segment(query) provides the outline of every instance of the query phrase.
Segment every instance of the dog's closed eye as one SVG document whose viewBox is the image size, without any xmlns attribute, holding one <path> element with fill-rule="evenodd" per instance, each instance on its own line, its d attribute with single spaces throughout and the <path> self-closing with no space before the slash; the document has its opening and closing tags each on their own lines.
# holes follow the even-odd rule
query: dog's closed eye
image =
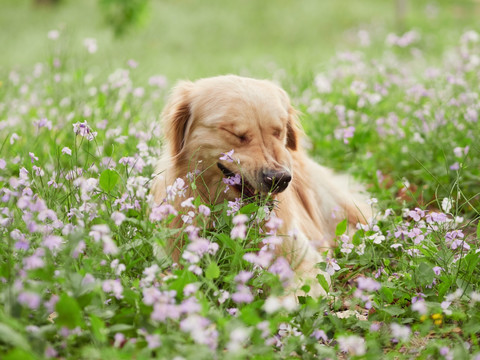
<svg viewBox="0 0 480 360">
<path fill-rule="evenodd" d="M 240 133 L 234 132 L 230 130 L 223 128 L 220 129 L 223 130 L 227 132 L 237 138 L 243 145 L 243 143 L 247 143 L 249 142 L 249 138 L 247 134 L 245 133 Z"/>
</svg>

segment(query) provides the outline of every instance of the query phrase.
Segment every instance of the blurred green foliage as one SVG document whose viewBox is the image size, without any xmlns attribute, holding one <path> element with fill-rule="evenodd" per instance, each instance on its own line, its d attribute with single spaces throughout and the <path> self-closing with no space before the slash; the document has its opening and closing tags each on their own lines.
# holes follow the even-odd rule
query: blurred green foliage
<svg viewBox="0 0 480 360">
<path fill-rule="evenodd" d="M 131 57 L 139 63 L 144 78 L 154 73 L 162 73 L 171 78 L 196 78 L 224 73 L 240 73 L 259 77 L 271 76 L 272 70 L 281 69 L 309 78 L 311 73 L 322 69 L 335 52 L 358 48 L 358 30 L 366 30 L 370 35 L 372 44 L 369 48 L 370 56 L 378 56 L 389 32 L 400 33 L 407 29 L 416 29 L 422 34 L 424 55 L 435 61 L 447 47 L 457 42 L 460 35 L 465 29 L 479 29 L 480 3 L 472 1 L 455 2 L 426 0 L 408 1 L 402 24 L 397 24 L 395 1 L 373 0 L 353 0 L 331 1 L 303 0 L 299 1 L 285 0 L 270 1 L 244 0 L 236 3 L 217 0 L 200 1 L 188 0 L 151 0 L 146 6 L 146 0 L 101 0 L 63 1 L 57 6 L 43 7 L 33 6 L 33 0 L 0 0 L 0 43 L 2 47 L 0 70 L 30 64 L 34 58 L 38 61 L 47 55 L 52 45 L 46 34 L 53 29 L 60 30 L 70 58 L 77 54 L 84 38 L 97 38 L 98 50 L 94 60 L 103 72 L 125 65 Z M 129 21 L 143 26 L 126 27 Z M 105 10 L 109 19 L 105 25 Z M 116 31 L 123 36 L 115 36 Z"/>
</svg>

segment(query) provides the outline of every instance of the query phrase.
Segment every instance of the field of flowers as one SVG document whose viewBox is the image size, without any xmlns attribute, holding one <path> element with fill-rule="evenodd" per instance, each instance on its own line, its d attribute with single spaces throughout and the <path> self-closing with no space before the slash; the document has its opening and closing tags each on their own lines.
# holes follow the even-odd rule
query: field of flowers
<svg viewBox="0 0 480 360">
<path fill-rule="evenodd" d="M 88 60 L 98 47 L 95 39 L 85 39 L 83 56 L 70 58 L 61 45 L 61 32 L 49 32 L 52 43 L 50 56 L 28 69 L 0 73 L 0 359 L 80 358 L 85 359 L 184 359 L 385 358 L 480 359 L 480 267 L 479 263 L 480 123 L 480 34 L 467 30 L 432 68 L 416 46 L 422 35 L 415 32 L 387 36 L 381 55 L 373 58 L 360 51 L 338 53 L 323 72 L 300 78 L 285 71 L 276 71 L 270 76 L 283 85 L 302 114 L 302 123 L 309 140 L 304 143 L 316 160 L 339 171 L 350 172 L 366 185 L 379 214 L 354 234 L 347 234 L 345 222 L 337 227 L 337 248 L 319 265 L 333 276 L 326 298 L 299 297 L 298 302 L 282 296 L 282 283 L 292 275 L 286 265 L 256 256 L 266 239 L 259 229 L 263 218 L 273 232 L 278 225 L 261 204 L 226 203 L 214 206 L 185 198 L 183 209 L 150 208 L 149 191 L 154 165 L 160 155 L 162 132 L 159 116 L 165 99 L 175 80 L 153 74 L 145 83 L 135 80 L 140 64 L 133 60 L 108 75 Z M 187 245 L 180 264 L 173 264 L 161 249 L 169 237 L 183 238 Z M 182 189 L 195 183 L 179 180 L 171 187 L 171 197 L 183 197 Z M 167 225 L 176 217 L 181 217 L 185 227 L 175 230 Z"/>
</svg>

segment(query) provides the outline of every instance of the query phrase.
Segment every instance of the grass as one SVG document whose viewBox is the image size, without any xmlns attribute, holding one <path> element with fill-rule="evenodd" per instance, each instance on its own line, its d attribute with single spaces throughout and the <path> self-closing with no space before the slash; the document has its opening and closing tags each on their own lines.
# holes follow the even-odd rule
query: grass
<svg viewBox="0 0 480 360">
<path fill-rule="evenodd" d="M 437 17 L 428 22 L 421 18 L 426 4 L 410 10 L 403 26 L 420 34 L 404 46 L 386 44 L 387 34 L 394 28 L 385 2 L 372 2 L 379 7 L 361 7 L 355 1 L 343 13 L 335 3 L 315 4 L 327 17 L 319 25 L 308 1 L 299 5 L 282 0 L 282 8 L 248 1 L 240 9 L 222 8 L 219 1 L 209 8 L 187 1 L 188 13 L 176 2 L 153 3 L 152 21 L 142 30 L 108 46 L 110 34 L 94 25 L 99 51 L 90 55 L 79 41 L 89 35 L 75 15 L 87 25 L 101 22 L 98 14 L 87 17 L 93 3 L 66 4 L 57 9 L 31 14 L 26 3 L 6 2 L 1 21 L 15 30 L 14 14 L 22 15 L 39 31 L 17 27 L 19 39 L 30 38 L 31 48 L 3 33 L 8 55 L 0 59 L 0 233 L 0 356 L 4 359 L 80 358 L 84 359 L 177 358 L 193 359 L 230 358 L 274 359 L 293 358 L 430 358 L 463 359 L 480 357 L 479 223 L 480 137 L 478 97 L 480 43 L 471 20 L 476 10 L 475 3 L 439 4 Z M 249 204 L 236 209 L 227 203 L 215 206 L 191 199 L 198 228 L 180 232 L 167 226 L 188 211 L 168 215 L 165 208 L 150 210 L 148 190 L 154 165 L 160 154 L 162 132 L 158 117 L 170 85 L 154 74 L 165 74 L 170 82 L 184 76 L 195 78 L 221 72 L 241 71 L 276 79 L 288 90 L 296 107 L 302 111 L 302 123 L 310 139 L 310 154 L 320 162 L 340 171 L 349 171 L 367 185 L 379 212 L 376 220 L 350 235 L 341 223 L 337 229 L 337 248 L 319 266 L 333 274 L 326 298 L 301 297 L 297 303 L 282 299 L 282 281 L 288 280 L 288 269 L 281 265 L 262 267 L 253 264 L 264 237 L 259 230 L 268 215 L 262 204 Z M 171 236 L 187 241 L 189 254 L 181 261 L 182 267 L 174 267 L 160 249 Z M 58 40 L 49 40 L 45 35 L 61 17 L 67 23 Z M 153 26 L 165 26 L 163 44 L 140 49 L 159 34 Z M 359 47 L 356 34 L 359 27 L 369 31 L 371 44 Z M 314 49 L 318 36 L 311 28 L 323 33 L 329 29 L 338 29 Z M 238 214 L 245 214 L 246 235 L 239 235 Z M 236 39 L 236 55 L 221 53 L 231 45 L 228 39 Z M 198 43 L 190 34 L 209 23 Z M 304 20 L 298 25 L 290 15 L 295 8 Z M 126 61 L 132 57 L 127 51 L 135 51 L 138 66 Z M 219 36 L 207 38 L 216 25 Z M 255 17 L 244 23 L 248 13 Z M 229 17 L 234 9 L 239 17 Z"/>
</svg>

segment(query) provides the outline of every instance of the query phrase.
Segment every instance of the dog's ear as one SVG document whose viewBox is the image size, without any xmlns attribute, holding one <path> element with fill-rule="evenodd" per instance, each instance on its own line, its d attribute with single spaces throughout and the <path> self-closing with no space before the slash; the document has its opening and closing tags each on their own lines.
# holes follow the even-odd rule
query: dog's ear
<svg viewBox="0 0 480 360">
<path fill-rule="evenodd" d="M 300 137 L 301 132 L 299 122 L 298 112 L 291 105 L 288 111 L 287 134 L 287 140 L 286 145 L 289 149 L 294 151 L 297 150 L 298 144 Z"/>
<path fill-rule="evenodd" d="M 184 145 L 187 127 L 191 117 L 191 93 L 194 86 L 193 82 L 182 81 L 176 85 L 171 94 L 164 109 L 162 114 L 165 136 L 171 156 L 179 155 Z"/>
</svg>

